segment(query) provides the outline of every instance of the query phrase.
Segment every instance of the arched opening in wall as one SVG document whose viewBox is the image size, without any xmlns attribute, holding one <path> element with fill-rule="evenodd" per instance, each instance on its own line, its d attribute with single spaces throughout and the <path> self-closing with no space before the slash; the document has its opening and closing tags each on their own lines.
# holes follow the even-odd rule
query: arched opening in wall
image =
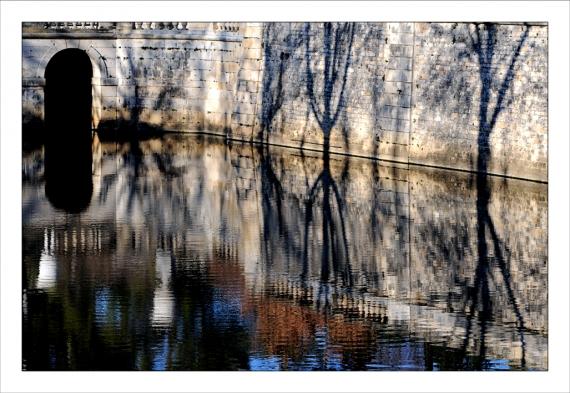
<svg viewBox="0 0 570 393">
<path fill-rule="evenodd" d="M 45 189 L 47 198 L 54 207 L 70 212 L 80 212 L 88 206 L 92 196 L 92 128 L 92 66 L 89 56 L 81 49 L 65 49 L 55 54 L 47 65 L 45 73 L 45 121 L 46 127 L 45 148 Z"/>
<path fill-rule="evenodd" d="M 47 65 L 45 73 L 46 84 L 45 89 L 45 117 L 46 125 L 50 131 L 59 130 L 59 135 L 63 132 L 69 132 L 73 134 L 65 137 L 77 137 L 77 132 L 72 130 L 83 131 L 87 129 L 91 130 L 92 96 L 91 78 L 93 74 L 91 62 L 85 51 L 78 49 L 65 49 L 55 54 Z"/>
</svg>

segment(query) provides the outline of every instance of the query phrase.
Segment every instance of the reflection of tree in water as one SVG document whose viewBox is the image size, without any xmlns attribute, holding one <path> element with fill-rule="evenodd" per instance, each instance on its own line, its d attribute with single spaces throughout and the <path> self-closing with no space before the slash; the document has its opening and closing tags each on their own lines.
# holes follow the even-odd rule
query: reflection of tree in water
<svg viewBox="0 0 570 393">
<path fill-rule="evenodd" d="M 344 214 L 345 214 L 343 200 L 337 184 L 331 173 L 329 155 L 326 151 L 323 155 L 323 169 L 309 190 L 305 204 L 305 222 L 303 256 L 303 276 L 306 277 L 309 261 L 309 248 L 312 243 L 311 236 L 317 236 L 314 232 L 317 221 L 322 231 L 320 240 L 321 246 L 321 252 L 320 256 L 321 266 L 320 279 L 324 284 L 332 278 L 335 283 L 339 277 L 343 286 L 352 286 L 352 279 Z M 319 212 L 321 216 L 319 221 L 315 217 Z M 331 266 L 334 274 L 331 278 Z M 324 288 L 328 288 L 325 284 Z"/>
<path fill-rule="evenodd" d="M 267 141 L 273 119 L 283 104 L 284 75 L 294 62 L 290 57 L 290 52 L 304 47 L 305 79 L 310 111 L 315 118 L 323 136 L 322 170 L 312 185 L 307 183 L 307 192 L 304 210 L 304 239 L 300 247 L 286 224 L 282 206 L 283 190 L 280 179 L 280 174 L 276 174 L 268 148 L 261 148 L 262 190 L 262 203 L 264 218 L 265 254 L 269 256 L 272 230 L 268 226 L 274 222 L 278 223 L 279 229 L 278 233 L 289 253 L 303 260 L 303 279 L 308 279 L 310 236 L 317 236 L 313 232 L 316 222 L 316 215 L 321 214 L 319 225 L 322 229 L 320 260 L 321 264 L 320 276 L 323 282 L 327 282 L 332 278 L 336 279 L 338 273 L 343 284 L 350 285 L 352 278 L 350 271 L 348 247 L 344 216 L 344 203 L 337 182 L 330 172 L 330 141 L 332 128 L 337 124 L 345 102 L 345 87 L 351 62 L 354 27 L 354 23 L 325 23 L 316 31 L 312 31 L 311 23 L 306 23 L 301 37 L 290 34 L 286 36 L 287 50 L 279 53 L 279 61 L 272 62 L 268 59 L 276 57 L 279 49 L 272 27 L 266 27 L 264 33 L 264 47 L 266 62 L 266 71 L 264 75 L 264 91 L 262 111 L 262 140 Z M 313 59 L 321 60 L 323 68 L 317 70 Z M 344 160 L 343 180 L 348 172 L 348 161 Z M 344 139 L 347 144 L 347 131 L 343 129 Z M 331 277 L 331 268 L 334 273 Z"/>
<path fill-rule="evenodd" d="M 351 63 L 351 54 L 354 35 L 354 23 L 325 23 L 322 30 L 322 46 L 324 67 L 321 75 L 316 75 L 311 62 L 311 24 L 307 22 L 305 26 L 306 40 L 306 80 L 311 110 L 319 125 L 323 138 L 323 168 L 308 191 L 305 209 L 305 220 L 303 266 L 303 274 L 306 275 L 309 257 L 308 252 L 310 242 L 311 223 L 315 221 L 315 209 L 317 197 L 320 203 L 322 236 L 321 240 L 321 282 L 327 282 L 331 279 L 330 275 L 331 265 L 334 275 L 333 279 L 335 283 L 338 275 L 343 285 L 352 286 L 352 279 L 344 214 L 344 203 L 336 181 L 330 171 L 330 143 L 331 131 L 336 124 L 344 104 L 345 90 L 348 68 Z M 343 172 L 348 174 L 348 163 L 346 159 Z M 323 91 L 317 92 L 316 86 L 319 81 Z M 344 130 L 345 142 L 349 138 Z"/>
<path fill-rule="evenodd" d="M 275 168 L 284 168 L 283 162 L 279 162 L 277 166 L 267 146 L 260 148 L 262 192 L 263 230 L 265 263 L 272 263 L 271 255 L 279 241 L 286 251 L 285 256 L 297 264 L 301 260 L 302 267 L 300 275 L 305 295 L 310 275 L 317 273 L 321 283 L 317 295 L 317 307 L 327 309 L 329 296 L 328 291 L 338 285 L 350 290 L 353 280 L 351 269 L 345 217 L 346 212 L 342 184 L 348 179 L 349 161 L 343 158 L 339 179 L 335 178 L 331 169 L 330 142 L 332 129 L 339 123 L 345 102 L 345 88 L 349 67 L 352 61 L 352 46 L 354 34 L 354 23 L 326 23 L 316 31 L 307 22 L 301 41 L 292 36 L 287 36 L 285 40 L 294 44 L 294 50 L 305 47 L 303 62 L 307 94 L 309 102 L 308 112 L 314 116 L 323 139 L 322 163 L 314 178 L 307 168 L 307 158 L 301 150 L 300 155 L 306 178 L 306 193 L 299 200 L 294 196 L 287 196 L 282 184 L 284 172 Z M 267 350 L 288 353 L 291 359 L 285 357 L 283 367 L 288 368 L 287 361 L 298 362 L 310 352 L 319 351 L 312 341 L 319 330 L 325 329 L 327 317 L 299 307 L 275 302 L 269 299 L 267 305 L 261 304 L 260 308 L 271 315 L 278 310 L 290 310 L 279 314 L 283 325 L 261 328 L 287 338 L 281 343 L 270 340 L 264 344 Z M 263 118 L 261 139 L 267 143 L 273 119 L 283 104 L 285 78 L 284 74 L 292 63 L 289 52 L 282 52 L 279 56 L 278 67 L 271 63 L 276 72 L 264 74 Z M 362 353 L 363 347 L 351 348 L 349 342 L 342 346 L 342 356 L 344 367 L 363 368 L 369 355 L 367 349 Z M 265 52 L 278 51 L 278 46 L 273 39 L 270 29 L 264 34 Z M 331 342 L 342 342 L 337 326 L 353 326 L 333 323 L 329 333 Z M 320 266 L 319 272 L 311 272 L 311 261 L 317 261 Z M 348 144 L 348 132 L 342 127 L 343 140 Z M 325 361 L 327 354 L 319 354 L 320 361 Z M 297 313 L 303 313 L 303 318 L 293 317 Z M 320 364 L 320 369 L 327 369 L 327 364 Z M 270 53 L 266 53 L 266 59 L 271 58 Z M 314 61 L 320 61 L 321 68 Z M 294 337 L 290 337 L 292 328 Z"/>
<path fill-rule="evenodd" d="M 273 161 L 276 158 L 270 154 L 269 147 L 266 145 L 258 148 L 260 160 L 261 198 L 261 205 L 263 217 L 263 260 L 270 266 L 277 257 L 276 252 L 280 249 L 284 249 L 288 251 L 282 256 L 290 259 L 294 262 L 299 260 L 302 252 L 296 233 L 297 223 L 302 221 L 302 210 L 300 201 L 295 198 L 285 201 L 286 194 L 281 181 L 283 174 L 278 172 L 277 167 Z M 284 163 L 280 162 L 280 168 Z M 277 230 L 274 229 L 277 224 Z"/>
</svg>

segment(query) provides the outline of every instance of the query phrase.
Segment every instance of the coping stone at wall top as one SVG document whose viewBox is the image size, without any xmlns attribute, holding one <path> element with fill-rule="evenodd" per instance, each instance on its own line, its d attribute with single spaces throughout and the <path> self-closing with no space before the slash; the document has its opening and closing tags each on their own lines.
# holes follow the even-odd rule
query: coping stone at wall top
<svg viewBox="0 0 570 393">
<path fill-rule="evenodd" d="M 22 39 L 115 39 L 135 39 L 139 38 L 148 39 L 195 40 L 237 42 L 242 42 L 244 39 L 242 34 L 222 31 L 214 33 L 184 33 L 177 31 L 146 31 L 135 31 L 126 33 L 118 32 L 87 32 L 81 31 L 59 32 L 38 32 L 22 33 Z"/>
</svg>

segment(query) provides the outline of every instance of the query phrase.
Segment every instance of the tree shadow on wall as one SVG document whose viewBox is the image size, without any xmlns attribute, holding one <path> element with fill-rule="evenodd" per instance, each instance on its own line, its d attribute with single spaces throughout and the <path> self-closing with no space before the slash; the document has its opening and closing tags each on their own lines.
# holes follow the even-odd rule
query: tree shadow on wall
<svg viewBox="0 0 570 393">
<path fill-rule="evenodd" d="M 100 122 L 100 138 L 118 141 L 140 139 L 162 135 L 169 130 L 178 130 L 191 127 L 197 131 L 202 131 L 206 128 L 204 102 L 207 102 L 206 89 L 196 88 L 206 84 L 208 80 L 206 73 L 209 68 L 209 61 L 199 55 L 189 55 L 198 51 L 198 47 L 180 47 L 158 44 L 150 38 L 131 43 L 125 42 L 116 51 L 126 61 L 121 63 L 122 77 L 126 84 L 117 90 L 117 95 L 120 102 L 117 120 Z M 185 74 L 179 71 L 188 66 L 187 62 L 192 62 L 193 66 Z M 171 84 L 163 82 L 170 80 Z"/>
<path fill-rule="evenodd" d="M 295 58 L 294 53 L 302 44 L 302 38 L 290 31 L 282 38 L 275 22 L 264 24 L 263 38 L 264 64 L 262 105 L 261 122 L 261 128 L 258 134 L 257 139 L 265 143 L 269 143 L 269 135 L 272 131 L 272 125 L 275 117 L 279 112 L 283 104 L 287 94 L 294 96 L 299 95 L 300 86 L 290 85 L 286 76 L 289 70 L 297 65 L 298 59 Z"/>
<path fill-rule="evenodd" d="M 466 302 L 470 312 L 467 318 L 467 326 L 462 350 L 466 353 L 473 330 L 473 321 L 477 312 L 479 327 L 479 362 L 485 362 L 487 325 L 492 318 L 492 304 L 490 293 L 489 282 L 495 279 L 492 269 L 493 265 L 499 269 L 507 296 L 516 318 L 517 330 L 520 339 L 522 350 L 521 366 L 525 368 L 525 322 L 511 284 L 510 268 L 510 251 L 506 244 L 499 238 L 492 218 L 489 212 L 489 203 L 491 199 L 491 190 L 487 173 L 491 154 L 490 138 L 499 115 L 504 108 L 504 101 L 515 74 L 515 66 L 529 33 L 529 27 L 525 26 L 502 81 L 498 80 L 494 75 L 493 59 L 496 51 L 497 33 L 495 24 L 474 24 L 469 32 L 471 47 L 475 53 L 479 64 L 479 74 L 481 86 L 479 112 L 478 149 L 476 182 L 477 200 L 477 252 L 478 258 L 473 287 L 469 287 Z M 494 107 L 491 98 L 492 89 L 496 82 L 500 82 Z M 479 369 L 485 368 L 486 364 L 476 364 Z M 490 235 L 491 245 L 488 244 L 487 235 Z"/>
<path fill-rule="evenodd" d="M 351 57 L 355 30 L 355 23 L 324 23 L 322 41 L 323 63 L 322 76 L 316 73 L 312 64 L 312 54 L 316 52 L 311 46 L 310 37 L 315 36 L 311 31 L 311 23 L 305 23 L 305 39 L 306 85 L 310 108 L 322 132 L 324 142 L 323 151 L 327 155 L 329 151 L 331 131 L 336 124 L 345 105 L 345 89 L 348 76 L 348 69 L 352 61 Z M 342 135 L 346 150 L 349 146 L 348 131 L 346 127 L 342 127 Z"/>
<path fill-rule="evenodd" d="M 318 126 L 324 137 L 324 145 L 329 144 L 330 134 L 342 115 L 346 115 L 344 109 L 346 102 L 346 87 L 349 67 L 352 63 L 355 23 L 325 23 L 317 28 L 314 23 L 297 24 L 293 23 L 283 24 L 265 24 L 263 35 L 264 61 L 264 73 L 262 85 L 261 128 L 256 138 L 267 143 L 273 130 L 273 126 L 278 114 L 285 115 L 280 111 L 286 101 L 293 101 L 302 96 L 308 103 L 305 114 L 305 127 L 307 127 L 311 113 L 315 118 Z M 342 132 L 345 145 L 348 146 L 348 131 L 344 128 Z M 300 114 L 288 112 L 287 115 L 295 117 Z M 305 136 L 303 131 L 301 144 L 304 144 Z"/>
<path fill-rule="evenodd" d="M 288 232 L 281 203 L 284 197 L 280 177 L 276 174 L 268 148 L 261 150 L 262 163 L 264 226 L 267 252 L 268 231 L 272 219 L 278 221 L 280 237 L 285 235 L 287 251 L 301 258 L 303 266 L 302 281 L 308 279 L 310 238 L 316 214 L 321 213 L 322 240 L 320 260 L 321 281 L 328 282 L 333 271 L 335 277 L 340 274 L 343 284 L 349 285 L 352 281 L 348 256 L 348 245 L 345 224 L 345 206 L 340 188 L 330 169 L 330 142 L 331 132 L 338 123 L 345 106 L 345 91 L 349 67 L 352 62 L 352 52 L 355 29 L 354 23 L 325 23 L 317 29 L 307 22 L 301 32 L 291 30 L 283 37 L 275 25 L 266 25 L 264 32 L 264 46 L 265 68 L 263 84 L 262 125 L 258 139 L 268 143 L 274 120 L 286 99 L 294 98 L 304 92 L 298 87 L 288 86 L 287 71 L 294 68 L 299 73 L 304 68 L 305 89 L 309 103 L 307 117 L 312 113 L 323 136 L 322 159 L 322 168 L 312 185 L 307 181 L 307 193 L 304 205 L 304 240 L 300 247 L 292 240 L 294 236 Z M 348 160 L 344 160 L 341 183 L 348 177 Z M 342 126 L 343 143 L 348 147 L 348 130 Z M 295 52 L 304 48 L 303 58 L 296 57 Z M 273 209 L 277 209 L 277 217 L 272 216 Z M 301 151 L 303 163 L 306 159 Z"/>
<path fill-rule="evenodd" d="M 323 72 L 315 72 L 321 68 L 314 67 L 312 54 L 317 54 L 319 49 L 312 48 L 310 40 L 313 36 L 317 45 L 321 43 L 316 32 L 312 31 L 311 23 L 305 23 L 305 59 L 306 87 L 311 111 L 319 126 L 323 137 L 322 170 L 308 190 L 305 206 L 305 222 L 303 248 L 303 277 L 306 277 L 309 260 L 309 245 L 313 243 L 309 236 L 316 234 L 311 229 L 311 223 L 315 222 L 316 206 L 320 207 L 322 235 L 320 257 L 321 264 L 320 279 L 323 284 L 328 283 L 331 277 L 336 284 L 338 278 L 343 286 L 351 287 L 353 283 L 349 254 L 349 248 L 345 223 L 345 204 L 337 183 L 331 172 L 330 163 L 330 143 L 331 131 L 338 121 L 345 104 L 345 90 L 351 59 L 355 28 L 354 23 L 324 23 L 322 30 L 322 58 L 315 56 L 321 62 Z M 340 182 L 347 180 L 349 165 L 345 158 Z M 344 146 L 348 150 L 349 143 L 347 127 L 342 127 Z M 329 288 L 324 284 L 319 290 Z"/>
</svg>

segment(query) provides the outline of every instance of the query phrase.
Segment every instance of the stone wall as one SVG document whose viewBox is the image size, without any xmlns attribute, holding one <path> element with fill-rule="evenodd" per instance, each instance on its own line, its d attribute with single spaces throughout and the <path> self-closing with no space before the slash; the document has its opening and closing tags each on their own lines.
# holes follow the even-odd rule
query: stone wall
<svg viewBox="0 0 570 393">
<path fill-rule="evenodd" d="M 258 113 L 259 124 L 257 137 L 269 142 L 322 150 L 325 139 L 330 138 L 330 150 L 407 161 L 410 124 L 411 80 L 411 53 L 412 24 L 358 23 L 330 24 L 277 23 L 264 25 L 263 82 L 262 100 Z"/>
<path fill-rule="evenodd" d="M 99 129 L 151 129 L 173 131 L 204 131 L 224 133 L 248 123 L 246 116 L 253 114 L 253 109 L 241 103 L 251 104 L 249 95 L 258 93 L 256 72 L 261 44 L 254 34 L 259 28 L 254 24 L 224 23 L 149 23 L 78 24 L 74 26 L 53 24 L 31 23 L 24 25 L 23 55 L 23 113 L 25 125 L 43 119 L 43 87 L 45 83 L 45 69 L 53 54 L 67 48 L 84 49 L 91 60 L 94 69 L 93 92 L 94 111 L 93 126 Z"/>
<path fill-rule="evenodd" d="M 307 148 L 321 149 L 325 139 L 330 136 L 330 150 L 397 161 L 492 173 L 546 181 L 547 167 L 547 26 L 515 24 L 419 23 L 355 23 L 339 24 L 273 23 L 264 25 L 264 68 L 261 107 L 258 111 L 259 133 L 265 141 Z"/>
<path fill-rule="evenodd" d="M 547 26 L 508 25 L 494 24 L 484 25 L 449 23 L 415 23 L 412 134 L 410 146 L 410 161 L 419 163 L 502 174 L 535 179 L 546 180 L 547 162 Z"/>
<path fill-rule="evenodd" d="M 150 129 L 189 132 L 212 132 L 236 139 L 372 157 L 407 163 L 421 164 L 505 175 L 543 181 L 547 180 L 547 25 L 440 23 L 191 23 L 183 22 L 83 23 L 24 23 L 23 30 L 23 125 L 42 125 L 44 69 L 54 53 L 66 48 L 84 48 L 93 65 L 93 127 L 100 129 Z"/>
</svg>

